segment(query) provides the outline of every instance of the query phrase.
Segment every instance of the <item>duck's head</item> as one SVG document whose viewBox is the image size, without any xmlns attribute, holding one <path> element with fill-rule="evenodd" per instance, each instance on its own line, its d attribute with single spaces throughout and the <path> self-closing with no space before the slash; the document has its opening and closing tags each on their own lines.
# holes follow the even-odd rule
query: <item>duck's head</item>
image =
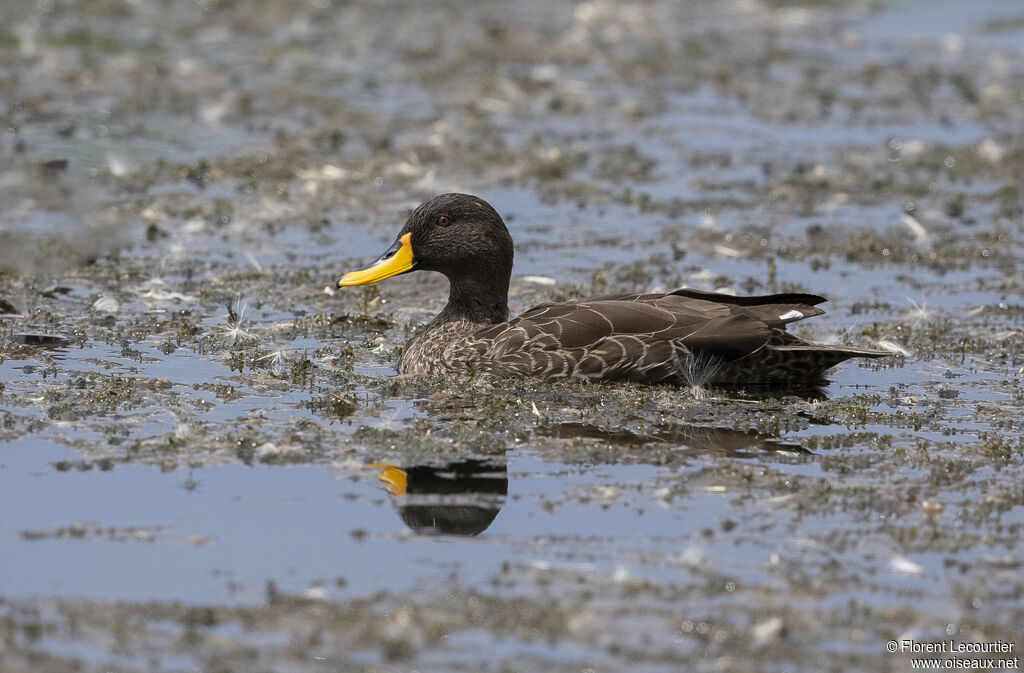
<svg viewBox="0 0 1024 673">
<path fill-rule="evenodd" d="M 455 284 L 470 279 L 494 278 L 504 283 L 506 291 L 513 261 L 513 245 L 511 237 L 501 217 L 488 203 L 471 195 L 452 193 L 438 196 L 422 204 L 412 212 L 393 245 L 367 268 L 345 274 L 338 282 L 339 287 L 365 285 L 415 270 L 431 270 L 443 273 Z"/>
</svg>

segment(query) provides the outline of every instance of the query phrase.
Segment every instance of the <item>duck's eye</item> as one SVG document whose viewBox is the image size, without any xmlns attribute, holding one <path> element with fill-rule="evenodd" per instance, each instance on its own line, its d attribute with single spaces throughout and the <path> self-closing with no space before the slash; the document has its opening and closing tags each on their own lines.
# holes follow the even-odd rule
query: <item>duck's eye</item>
<svg viewBox="0 0 1024 673">
<path fill-rule="evenodd" d="M 450 217 L 447 215 L 441 215 L 438 220 L 438 224 L 443 227 L 448 227 L 451 223 Z"/>
</svg>

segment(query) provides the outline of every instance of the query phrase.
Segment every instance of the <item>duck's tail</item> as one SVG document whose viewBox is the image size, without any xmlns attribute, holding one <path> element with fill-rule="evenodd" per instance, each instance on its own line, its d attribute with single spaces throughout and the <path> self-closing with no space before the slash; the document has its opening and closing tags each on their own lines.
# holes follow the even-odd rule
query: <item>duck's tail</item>
<svg viewBox="0 0 1024 673">
<path fill-rule="evenodd" d="M 837 346 L 808 343 L 792 343 L 788 344 L 770 344 L 747 357 L 730 363 L 719 371 L 715 383 L 731 385 L 817 385 L 824 381 L 826 372 L 843 361 L 853 358 L 877 358 L 893 355 L 887 351 L 849 346 Z"/>
</svg>

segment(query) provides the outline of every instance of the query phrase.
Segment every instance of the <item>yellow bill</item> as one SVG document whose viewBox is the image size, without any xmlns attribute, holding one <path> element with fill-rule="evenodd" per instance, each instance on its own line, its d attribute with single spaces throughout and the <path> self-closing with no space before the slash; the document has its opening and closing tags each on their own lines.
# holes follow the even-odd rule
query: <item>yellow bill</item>
<svg viewBox="0 0 1024 673">
<path fill-rule="evenodd" d="M 338 287 L 344 287 L 371 284 L 390 277 L 411 271 L 415 265 L 411 242 L 411 233 L 405 233 L 369 267 L 363 270 L 346 273 L 338 282 Z"/>
</svg>

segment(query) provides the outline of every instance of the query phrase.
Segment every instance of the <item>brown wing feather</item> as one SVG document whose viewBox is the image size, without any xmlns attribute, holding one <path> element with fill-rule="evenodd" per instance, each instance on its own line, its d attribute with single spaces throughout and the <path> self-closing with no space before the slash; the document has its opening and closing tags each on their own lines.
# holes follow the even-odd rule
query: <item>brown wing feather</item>
<svg viewBox="0 0 1024 673">
<path fill-rule="evenodd" d="M 746 371 L 748 361 L 783 338 L 785 343 L 799 344 L 801 352 L 792 353 L 801 359 L 831 365 L 855 354 L 850 350 L 811 355 L 800 340 L 785 333 L 785 324 L 824 313 L 814 305 L 826 301 L 819 296 L 795 293 L 745 297 L 691 290 L 680 290 L 665 294 L 626 294 L 601 296 L 570 302 L 540 304 L 511 321 L 492 326 L 474 334 L 470 343 L 483 370 L 494 373 L 533 376 L 545 379 L 580 378 L 603 380 L 627 379 L 652 383 L 663 382 L 688 383 L 695 361 L 713 370 L 732 371 L 731 376 L 745 376 L 731 362 Z M 773 353 L 772 358 L 786 358 L 786 353 Z"/>
</svg>

